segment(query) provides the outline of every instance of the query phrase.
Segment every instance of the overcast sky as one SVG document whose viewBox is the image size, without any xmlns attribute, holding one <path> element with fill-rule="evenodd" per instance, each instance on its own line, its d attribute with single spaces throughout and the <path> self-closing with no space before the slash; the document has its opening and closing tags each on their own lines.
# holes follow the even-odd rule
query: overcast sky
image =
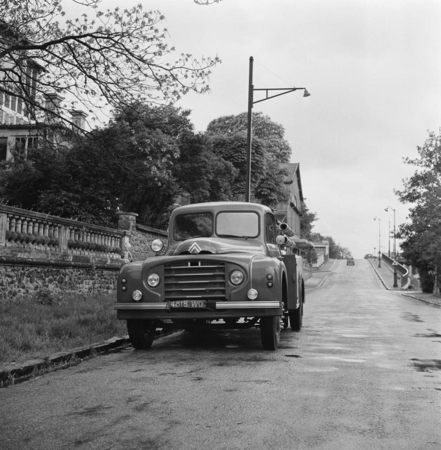
<svg viewBox="0 0 441 450">
<path fill-rule="evenodd" d="M 441 125 L 441 0 L 225 0 L 209 6 L 198 6 L 191 0 L 143 0 L 144 8 L 159 10 L 165 15 L 170 44 L 179 52 L 191 53 L 195 57 L 218 55 L 223 62 L 214 69 L 210 79 L 211 93 L 203 95 L 188 94 L 178 105 L 193 111 L 191 117 L 197 131 L 204 131 L 210 121 L 221 116 L 246 112 L 247 105 L 249 57 L 254 56 L 254 88 L 306 87 L 312 96 L 303 99 L 302 90 L 257 104 L 254 108 L 284 126 L 292 151 L 291 161 L 300 163 L 303 190 L 307 205 L 319 218 L 313 230 L 332 237 L 343 246 L 349 248 L 356 259 L 379 248 L 379 223 L 374 217 L 381 218 L 381 245 L 384 252 L 388 250 L 388 226 L 393 227 L 393 214 L 383 211 L 389 205 L 396 209 L 396 225 L 406 220 L 408 206 L 399 204 L 393 189 L 402 187 L 402 179 L 411 175 L 415 169 L 404 164 L 402 157 L 417 157 L 416 147 L 424 144 L 429 130 L 437 132 Z M 131 6 L 139 0 L 103 0 L 102 7 Z"/>
</svg>

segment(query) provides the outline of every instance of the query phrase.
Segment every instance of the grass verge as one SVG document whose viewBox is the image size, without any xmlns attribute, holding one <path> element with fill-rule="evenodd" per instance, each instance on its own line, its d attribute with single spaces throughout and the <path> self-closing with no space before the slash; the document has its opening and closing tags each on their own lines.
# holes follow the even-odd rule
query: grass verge
<svg viewBox="0 0 441 450">
<path fill-rule="evenodd" d="M 115 299 L 114 295 L 110 294 L 85 295 L 79 294 L 55 294 L 50 291 L 40 290 L 33 297 L 4 300 L 0 302 L 0 364 L 22 363 L 31 359 L 46 358 L 54 353 L 103 341 L 116 336 L 123 336 L 127 334 L 125 321 L 118 321 L 113 306 Z"/>
</svg>

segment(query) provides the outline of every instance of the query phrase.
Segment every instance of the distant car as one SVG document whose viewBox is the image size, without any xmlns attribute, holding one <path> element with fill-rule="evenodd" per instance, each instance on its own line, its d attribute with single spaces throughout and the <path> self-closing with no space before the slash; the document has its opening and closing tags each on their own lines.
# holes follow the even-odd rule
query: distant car
<svg viewBox="0 0 441 450">
<path fill-rule="evenodd" d="M 348 267 L 350 265 L 354 266 L 355 264 L 355 260 L 353 258 L 349 258 L 347 259 L 347 263 Z"/>
<path fill-rule="evenodd" d="M 365 259 L 373 258 L 373 259 L 377 258 L 372 254 L 366 254 L 364 258 Z"/>
</svg>

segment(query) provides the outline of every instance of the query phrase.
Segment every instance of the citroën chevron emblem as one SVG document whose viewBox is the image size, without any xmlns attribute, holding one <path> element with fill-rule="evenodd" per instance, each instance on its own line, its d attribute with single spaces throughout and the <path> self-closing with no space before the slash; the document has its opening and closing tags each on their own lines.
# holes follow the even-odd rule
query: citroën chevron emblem
<svg viewBox="0 0 441 450">
<path fill-rule="evenodd" d="M 200 253 L 201 249 L 197 243 L 193 243 L 189 249 L 189 253 L 194 254 Z"/>
</svg>

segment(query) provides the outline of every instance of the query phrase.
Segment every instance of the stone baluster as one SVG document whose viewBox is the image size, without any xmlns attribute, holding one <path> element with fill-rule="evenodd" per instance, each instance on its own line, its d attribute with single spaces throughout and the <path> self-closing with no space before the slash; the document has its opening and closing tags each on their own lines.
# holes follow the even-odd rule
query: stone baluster
<svg viewBox="0 0 441 450">
<path fill-rule="evenodd" d="M 28 221 L 26 217 L 22 218 L 22 234 L 26 235 L 27 234 L 28 226 Z M 21 241 L 23 247 L 28 247 L 29 238 L 26 236 L 24 236 Z"/>
<path fill-rule="evenodd" d="M 8 216 L 4 213 L 0 213 L 0 246 L 5 246 L 6 244 L 6 232 L 9 231 Z"/>
<path fill-rule="evenodd" d="M 16 222 L 16 231 L 17 233 L 21 233 L 21 217 L 17 217 Z"/>
</svg>

